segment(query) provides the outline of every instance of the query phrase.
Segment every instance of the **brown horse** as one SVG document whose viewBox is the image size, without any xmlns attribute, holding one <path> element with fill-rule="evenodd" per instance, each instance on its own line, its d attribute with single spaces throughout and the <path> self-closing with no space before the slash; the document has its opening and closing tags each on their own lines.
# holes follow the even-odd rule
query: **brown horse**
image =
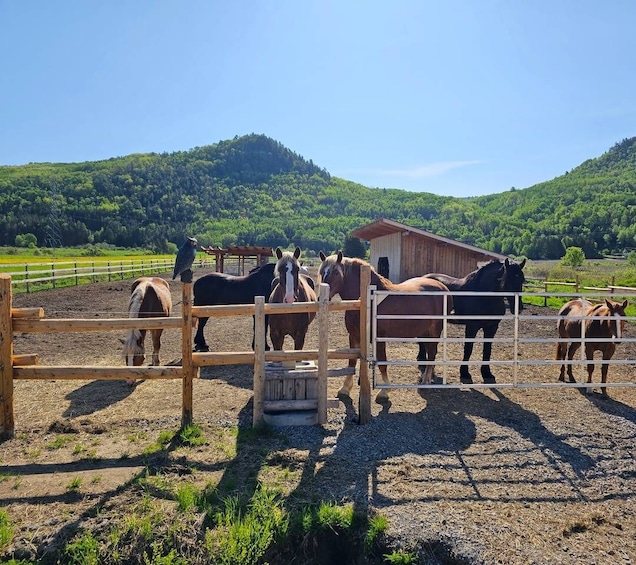
<svg viewBox="0 0 636 565">
<path fill-rule="evenodd" d="M 299 258 L 302 251 L 297 246 L 294 253 L 284 252 L 279 248 L 276 249 L 277 262 L 275 268 L 275 277 L 272 283 L 273 289 L 269 297 L 269 303 L 315 302 L 317 298 L 314 288 L 314 281 L 308 276 L 300 273 L 300 266 Z M 302 350 L 309 325 L 315 317 L 315 313 L 310 313 L 294 313 L 270 315 L 269 325 L 273 350 L 282 350 L 285 335 L 290 335 L 294 342 L 294 350 Z"/>
<path fill-rule="evenodd" d="M 404 291 L 405 295 L 389 295 L 377 306 L 377 314 L 382 315 L 417 315 L 422 317 L 415 319 L 382 319 L 377 321 L 377 332 L 379 337 L 413 338 L 417 337 L 438 339 L 442 333 L 443 319 L 430 319 L 425 316 L 443 316 L 445 296 L 441 292 L 449 292 L 448 288 L 441 282 L 425 277 L 415 277 L 398 284 L 393 283 L 370 267 L 371 275 L 371 284 L 381 290 Z M 330 285 L 330 298 L 337 294 L 344 300 L 356 300 L 360 298 L 360 270 L 362 265 L 370 265 L 361 259 L 344 257 L 341 252 L 328 257 L 320 252 L 322 262 L 319 271 L 321 281 Z M 345 325 L 349 335 L 350 348 L 360 348 L 360 316 L 358 311 L 348 310 L 345 314 Z M 419 361 L 434 361 L 437 354 L 438 342 L 426 342 L 418 357 Z M 419 381 L 430 385 L 434 372 L 433 363 L 419 367 L 423 373 Z M 353 376 L 348 374 L 338 394 L 349 395 L 353 382 Z M 386 361 L 386 342 L 377 342 L 377 356 L 379 361 Z M 386 364 L 379 367 L 383 383 L 389 384 Z M 376 400 L 380 401 L 389 398 L 385 388 L 377 394 Z M 439 295 L 408 294 L 423 291 L 439 291 Z M 449 293 L 447 311 L 452 310 L 452 298 Z M 355 368 L 356 360 L 349 360 L 349 367 Z"/>
<path fill-rule="evenodd" d="M 172 307 L 172 301 L 169 283 L 160 277 L 141 277 L 134 281 L 131 287 L 131 295 L 128 308 L 129 318 L 167 317 L 171 315 Z M 141 366 L 145 359 L 145 349 L 144 345 L 146 333 L 145 329 L 135 329 L 129 331 L 126 338 L 123 342 L 123 354 L 128 366 Z M 152 365 L 159 365 L 160 340 L 163 330 L 159 329 L 151 330 L 153 347 L 152 360 Z M 127 380 L 128 385 L 133 384 L 133 380 Z"/>
<path fill-rule="evenodd" d="M 562 317 L 558 320 L 557 327 L 559 338 L 570 340 L 581 339 L 581 326 L 584 319 L 584 335 L 585 353 L 587 361 L 588 383 L 592 383 L 592 376 L 594 369 L 594 351 L 601 351 L 603 362 L 601 369 L 601 383 L 606 383 L 609 366 L 607 362 L 611 359 L 620 340 L 624 334 L 625 322 L 625 310 L 628 305 L 628 300 L 620 303 L 607 299 L 602 303 L 593 304 L 584 299 L 574 299 L 563 305 L 557 314 Z M 581 341 L 573 341 L 568 345 L 568 341 L 557 342 L 556 359 L 563 361 L 567 354 L 568 360 L 572 360 L 576 352 L 581 347 Z M 568 364 L 566 369 L 570 382 L 576 382 L 572 372 L 572 365 Z M 559 381 L 565 381 L 566 364 L 562 364 L 560 371 Z M 606 387 L 602 387 L 602 394 L 607 395 Z M 600 317 L 603 319 L 588 319 L 591 317 Z M 591 388 L 587 388 L 587 392 L 591 392 Z"/>
</svg>

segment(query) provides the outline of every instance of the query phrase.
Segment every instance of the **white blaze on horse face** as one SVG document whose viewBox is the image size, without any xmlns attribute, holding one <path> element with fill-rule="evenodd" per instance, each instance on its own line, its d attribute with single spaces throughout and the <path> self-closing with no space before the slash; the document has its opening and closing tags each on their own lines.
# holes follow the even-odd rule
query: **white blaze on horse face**
<svg viewBox="0 0 636 565">
<path fill-rule="evenodd" d="M 614 316 L 616 319 L 616 331 L 614 336 L 613 337 L 617 339 L 622 339 L 623 321 L 619 313 L 615 313 Z"/>
<path fill-rule="evenodd" d="M 293 266 L 291 262 L 286 264 L 287 273 L 285 279 L 285 293 L 283 302 L 288 303 L 294 303 L 294 287 Z"/>
</svg>

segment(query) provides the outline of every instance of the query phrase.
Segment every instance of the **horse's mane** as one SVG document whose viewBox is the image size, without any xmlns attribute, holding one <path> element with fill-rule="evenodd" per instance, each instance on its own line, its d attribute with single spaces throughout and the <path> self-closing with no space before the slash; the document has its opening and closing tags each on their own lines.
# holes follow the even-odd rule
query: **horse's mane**
<svg viewBox="0 0 636 565">
<path fill-rule="evenodd" d="M 392 281 L 377 272 L 371 264 L 359 258 L 351 257 L 343 257 L 341 263 L 345 276 L 352 272 L 356 273 L 359 278 L 360 274 L 360 270 L 362 266 L 369 266 L 370 268 L 372 281 L 375 277 L 380 284 L 378 286 L 383 290 L 391 290 L 395 285 Z"/>
<path fill-rule="evenodd" d="M 490 271 L 496 268 L 500 272 L 496 280 L 501 284 L 503 280 L 503 265 L 501 261 L 496 259 L 494 259 L 484 264 L 477 269 L 468 274 L 464 279 L 467 285 L 475 285 L 481 281 Z"/>
<path fill-rule="evenodd" d="M 129 318 L 138 318 L 140 309 L 147 289 L 149 287 L 148 283 L 144 281 L 137 285 L 134 289 L 131 295 L 128 308 Z M 133 329 L 128 332 L 123 345 L 123 356 L 127 357 L 130 355 L 138 354 L 141 350 L 138 346 L 138 341 L 141 336 L 141 333 L 139 329 Z"/>
</svg>

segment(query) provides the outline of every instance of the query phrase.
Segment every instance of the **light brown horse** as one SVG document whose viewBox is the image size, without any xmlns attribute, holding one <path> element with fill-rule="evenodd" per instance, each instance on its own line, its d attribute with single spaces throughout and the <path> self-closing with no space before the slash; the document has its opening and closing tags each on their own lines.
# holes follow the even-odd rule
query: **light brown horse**
<svg viewBox="0 0 636 565">
<path fill-rule="evenodd" d="M 171 315 L 172 307 L 172 298 L 168 282 L 158 277 L 141 277 L 134 281 L 131 287 L 131 294 L 128 308 L 129 318 L 167 317 Z M 128 366 L 141 366 L 145 359 L 145 349 L 144 345 L 146 333 L 146 329 L 135 329 L 129 331 L 126 338 L 123 342 L 123 354 Z M 151 332 L 153 346 L 152 365 L 159 365 L 160 340 L 163 330 L 154 328 Z M 128 385 L 133 384 L 133 380 L 127 380 Z"/>
<path fill-rule="evenodd" d="M 594 304 L 584 299 L 574 299 L 563 305 L 557 314 L 562 317 L 558 320 L 557 327 L 559 338 L 571 340 L 581 340 L 581 329 L 583 320 L 585 351 L 587 361 L 588 383 L 592 383 L 592 376 L 594 369 L 594 351 L 601 351 L 603 362 L 601 369 L 601 382 L 606 384 L 609 366 L 607 362 L 611 359 L 620 340 L 624 334 L 625 322 L 625 310 L 628 305 L 628 300 L 620 303 L 607 299 L 602 303 Z M 568 360 L 572 360 L 576 352 L 581 347 L 581 341 L 573 341 L 569 344 L 565 341 L 558 341 L 556 355 L 556 360 L 564 360 L 567 352 Z M 567 372 L 570 382 L 576 382 L 572 372 L 572 364 L 567 364 Z M 560 371 L 559 381 L 565 381 L 566 364 L 562 364 Z M 607 395 L 606 387 L 602 387 L 602 394 Z M 591 317 L 602 317 L 602 319 L 585 319 Z M 587 388 L 587 392 L 591 392 L 591 388 Z M 603 341 L 594 341 L 598 339 L 603 339 Z"/>
<path fill-rule="evenodd" d="M 315 302 L 317 298 L 314 288 L 314 281 L 307 275 L 301 274 L 299 258 L 302 250 L 297 246 L 294 252 L 283 252 L 280 248 L 276 249 L 277 262 L 275 268 L 272 284 L 273 289 L 269 297 L 269 303 Z M 299 351 L 303 348 L 308 327 L 315 317 L 315 313 L 291 313 L 270 315 L 269 326 L 273 350 L 282 350 L 285 336 L 290 335 L 294 342 L 294 349 Z"/>
<path fill-rule="evenodd" d="M 382 315 L 417 315 L 422 317 L 415 319 L 382 319 L 377 321 L 377 332 L 379 337 L 416 338 L 439 338 L 443 329 L 443 320 L 427 318 L 427 316 L 442 316 L 444 312 L 444 303 L 445 297 L 442 293 L 450 291 L 443 283 L 426 277 L 416 277 L 397 284 L 379 274 L 370 266 L 371 281 L 379 290 L 402 291 L 405 295 L 387 295 L 377 307 L 377 314 Z M 327 257 L 320 251 L 321 265 L 319 271 L 321 282 L 329 284 L 331 298 L 337 294 L 344 300 L 356 300 L 360 298 L 360 272 L 362 265 L 370 265 L 361 259 L 344 257 L 341 252 Z M 360 316 L 358 311 L 348 310 L 345 314 L 345 325 L 349 335 L 350 348 L 360 348 Z M 418 357 L 419 361 L 434 361 L 437 354 L 438 342 L 426 342 Z M 434 372 L 433 363 L 420 366 L 422 373 L 419 381 L 430 385 Z M 353 382 L 353 375 L 348 375 L 338 394 L 349 395 Z M 386 361 L 386 342 L 377 342 L 377 356 L 379 361 Z M 389 384 L 386 365 L 379 365 L 381 376 L 384 383 Z M 389 397 L 385 388 L 376 395 L 376 400 L 381 401 Z M 434 295 L 410 294 L 423 291 L 433 291 L 441 293 Z M 452 296 L 448 294 L 447 313 L 452 309 Z M 349 360 L 349 367 L 355 368 L 356 360 Z"/>
</svg>

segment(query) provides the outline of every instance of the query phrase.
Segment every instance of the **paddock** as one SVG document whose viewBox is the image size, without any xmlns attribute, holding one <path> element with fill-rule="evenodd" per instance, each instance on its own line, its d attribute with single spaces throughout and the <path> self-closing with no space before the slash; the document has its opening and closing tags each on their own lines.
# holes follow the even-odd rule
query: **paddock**
<svg viewBox="0 0 636 565">
<path fill-rule="evenodd" d="M 329 409 L 324 426 L 292 426 L 249 442 L 253 415 L 253 364 L 201 366 L 200 377 L 193 380 L 193 417 L 209 441 L 198 449 L 165 451 L 166 463 L 155 470 L 168 481 L 222 484 L 231 469 L 242 468 L 245 476 L 268 482 L 280 476 L 286 496 L 355 503 L 358 508 L 379 512 L 389 519 L 389 533 L 399 540 L 430 540 L 468 562 L 613 563 L 634 560 L 635 515 L 634 448 L 636 436 L 636 388 L 608 387 L 609 399 L 574 388 L 513 387 L 512 342 L 495 348 L 493 370 L 502 388 L 458 387 L 458 367 L 447 368 L 448 388 L 411 389 L 419 377 L 415 365 L 389 367 L 390 379 L 400 387 L 392 391 L 390 404 L 371 404 L 372 419 L 367 426 L 358 426 L 359 389 L 355 384 L 350 398 Z M 25 545 L 53 539 L 70 525 L 87 523 L 80 516 L 95 515 L 111 518 L 111 507 L 131 507 L 140 500 L 131 480 L 143 476 L 149 462 L 145 450 L 162 433 L 181 425 L 181 379 L 150 379 L 130 389 L 123 380 L 93 380 L 85 373 L 77 380 L 16 380 L 14 393 L 16 436 L 0 445 L 5 480 L 0 483 L 0 503 L 24 524 Z M 37 352 L 42 365 L 124 366 L 116 345 L 124 330 L 15 334 L 15 355 Z M 13 297 L 15 308 L 43 308 L 48 317 L 102 321 L 124 316 L 131 283 L 119 281 Z M 555 344 L 530 340 L 556 338 L 556 326 L 554 309 L 530 305 L 522 314 L 534 317 L 519 324 L 521 337 L 530 341 L 518 347 L 520 382 L 549 383 L 558 380 L 558 366 L 522 364 L 528 359 L 552 360 Z M 253 329 L 250 315 L 214 317 L 209 342 L 213 351 L 250 350 Z M 181 327 L 165 330 L 161 356 L 168 369 L 181 366 Z M 347 348 L 342 310 L 329 314 L 330 348 Z M 611 366 L 609 382 L 634 382 L 634 361 Z M 394 343 L 388 360 L 415 361 L 416 343 Z M 619 345 L 614 359 L 626 361 L 636 359 L 631 341 Z M 81 496 L 72 498 L 65 486 L 76 477 L 83 477 Z M 176 317 L 181 318 L 181 284 L 171 284 Z M 497 336 L 508 339 L 514 331 L 514 318 L 505 318 Z M 313 323 L 305 347 L 318 350 L 318 326 Z M 335 396 L 343 377 L 328 378 L 328 399 Z M 449 362 L 461 359 L 461 346 L 448 342 Z M 464 328 L 448 325 L 448 338 L 461 339 Z M 342 368 L 347 360 L 329 359 L 329 368 Z M 50 444 L 67 437 L 67 446 L 51 450 Z M 197 467 L 196 474 L 182 474 L 190 464 Z M 74 455 L 78 443 L 86 450 Z M 635 335 L 630 322 L 626 335 Z"/>
</svg>

